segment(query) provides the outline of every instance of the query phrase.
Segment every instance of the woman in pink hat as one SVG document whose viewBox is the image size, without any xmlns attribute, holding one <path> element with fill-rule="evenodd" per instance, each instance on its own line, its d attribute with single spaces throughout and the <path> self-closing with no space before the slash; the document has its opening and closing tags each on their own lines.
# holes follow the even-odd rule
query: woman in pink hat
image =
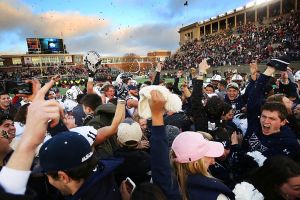
<svg viewBox="0 0 300 200">
<path fill-rule="evenodd" d="M 163 120 L 164 108 L 166 101 L 163 96 L 159 91 L 153 90 L 151 93 L 151 100 L 149 104 L 151 108 L 152 119 L 151 136 L 150 140 L 151 146 L 151 165 L 153 183 L 159 185 L 169 199 L 185 199 L 183 200 L 191 199 L 219 200 L 226 199 L 234 199 L 234 195 L 229 188 L 218 180 L 212 177 L 208 171 L 208 167 L 215 162 L 213 158 L 222 156 L 224 152 L 224 148 L 222 143 L 205 140 L 201 133 L 193 132 L 183 132 L 175 138 L 172 144 L 170 157 L 169 158 L 168 141 Z M 173 176 L 170 164 L 170 159 L 176 176 Z M 174 179 L 177 179 L 177 185 Z"/>
</svg>

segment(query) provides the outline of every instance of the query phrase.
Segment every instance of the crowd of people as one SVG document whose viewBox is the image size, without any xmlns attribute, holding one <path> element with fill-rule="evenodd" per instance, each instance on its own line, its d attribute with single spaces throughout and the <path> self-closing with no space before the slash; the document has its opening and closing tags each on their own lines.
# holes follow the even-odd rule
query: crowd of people
<svg viewBox="0 0 300 200">
<path fill-rule="evenodd" d="M 267 62 L 268 58 L 278 57 L 284 54 L 289 55 L 292 60 L 300 60 L 300 37 L 299 16 L 299 11 L 297 12 L 293 12 L 285 16 L 280 16 L 273 19 L 266 24 L 250 23 L 243 25 L 239 25 L 236 29 L 226 30 L 214 34 L 203 36 L 199 42 L 197 39 L 186 41 L 174 55 L 166 61 L 166 67 L 173 69 L 194 67 L 201 62 L 202 58 L 210 57 L 213 59 L 212 66 L 238 65 L 249 64 L 252 60 L 256 60 L 259 62 Z"/>
<path fill-rule="evenodd" d="M 9 72 L 1 72 L 0 80 L 5 80 L 20 81 L 33 78 L 32 77 L 37 78 L 41 80 L 46 79 L 57 74 L 61 74 L 61 78 L 59 86 L 63 84 L 64 85 L 69 84 L 69 82 L 82 82 L 78 84 L 80 85 L 85 84 L 87 80 L 88 75 L 88 71 L 84 67 L 80 66 L 77 67 L 65 65 L 59 66 L 51 66 L 40 68 L 19 68 L 13 71 Z M 114 80 L 121 71 L 115 69 L 113 70 L 106 65 L 102 65 L 101 69 L 98 69 L 95 75 L 96 79 L 101 81 L 110 80 Z M 80 81 L 78 80 L 84 79 L 84 81 Z"/>
<path fill-rule="evenodd" d="M 247 199 L 294 200 L 300 198 L 300 96 L 300 71 L 292 73 L 287 55 L 269 60 L 265 71 L 259 72 L 256 63 L 250 63 L 248 75 L 230 74 L 226 77 L 216 74 L 208 84 L 203 82 L 210 66 L 205 59 L 189 71 L 189 81 L 179 85 L 179 79 L 185 75 L 183 70 L 178 70 L 173 83 L 166 82 L 160 77 L 164 70 L 162 64 L 158 62 L 153 79 L 140 84 L 128 73 L 119 74 L 114 82 L 95 80 L 95 66 L 86 68 L 88 76 L 85 89 L 81 90 L 76 84 L 69 84 L 65 94 L 61 94 L 56 85 L 61 77 L 57 75 L 53 77 L 42 87 L 37 78 L 29 81 L 32 85 L 32 94 L 18 94 L 11 96 L 4 90 L 0 95 L 0 158 L 1 163 L 0 180 L 0 199 L 86 199 L 121 199 L 125 200 L 148 199 L 154 200 L 199 199 L 213 200 L 228 199 Z M 280 73 L 278 80 L 272 76 L 276 71 Z"/>
</svg>

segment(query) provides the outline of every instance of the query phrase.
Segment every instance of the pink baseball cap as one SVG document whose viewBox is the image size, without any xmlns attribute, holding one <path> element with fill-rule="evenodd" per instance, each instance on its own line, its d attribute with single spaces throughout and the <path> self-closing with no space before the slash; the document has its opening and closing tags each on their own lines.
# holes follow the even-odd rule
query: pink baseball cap
<svg viewBox="0 0 300 200">
<path fill-rule="evenodd" d="M 176 156 L 175 161 L 176 161 L 180 163 L 187 163 L 192 162 L 204 157 L 204 156 L 209 157 L 218 157 L 222 156 L 224 152 L 224 148 L 222 144 L 223 143 L 217 142 L 209 141 L 205 139 L 202 135 L 202 134 L 196 132 L 186 131 L 188 132 L 183 132 L 178 135 L 174 140 L 171 147 L 174 152 Z"/>
</svg>

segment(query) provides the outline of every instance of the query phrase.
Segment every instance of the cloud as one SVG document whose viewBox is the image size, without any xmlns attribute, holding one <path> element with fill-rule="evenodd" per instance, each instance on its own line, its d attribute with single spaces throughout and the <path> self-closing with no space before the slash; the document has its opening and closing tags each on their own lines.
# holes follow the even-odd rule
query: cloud
<svg viewBox="0 0 300 200">
<path fill-rule="evenodd" d="M 27 5 L 18 0 L 1 0 L 0 5 L 0 38 L 5 38 L 4 42 L 0 46 L 0 53 L 24 53 L 27 51 L 26 38 L 33 37 L 54 37 L 63 38 L 69 53 L 84 53 L 90 50 L 95 50 L 104 55 L 123 55 L 127 53 L 134 53 L 140 55 L 145 55 L 149 51 L 160 49 L 170 50 L 174 50 L 178 47 L 179 35 L 177 32 L 178 28 L 171 23 L 166 24 L 160 21 L 150 24 L 145 23 L 142 25 L 113 28 L 114 21 L 100 19 L 96 16 L 91 16 L 83 15 L 77 11 L 66 11 L 62 12 L 54 11 L 49 11 L 41 13 L 34 13 L 32 9 Z"/>
<path fill-rule="evenodd" d="M 117 55 L 121 56 L 127 53 L 134 53 L 140 55 L 146 55 L 148 51 L 161 49 L 168 50 L 175 50 L 177 46 L 179 40 L 179 36 L 177 32 L 177 27 L 170 26 L 169 24 L 148 24 L 133 28 L 122 29 L 115 32 L 111 32 L 106 34 L 96 34 L 98 33 L 90 34 L 85 37 L 72 38 L 72 40 L 64 40 L 68 48 L 76 52 L 86 52 L 90 50 L 97 50 L 100 54 L 111 55 Z"/>
<path fill-rule="evenodd" d="M 18 30 L 20 33 L 20 37 L 65 37 L 76 36 L 81 35 L 87 32 L 92 31 L 99 30 L 104 27 L 107 26 L 107 22 L 103 20 L 99 20 L 96 16 L 84 16 L 79 13 L 75 11 L 59 12 L 51 11 L 40 14 L 36 14 L 31 11 L 26 5 L 20 3 L 20 5 L 16 8 L 14 4 L 10 4 L 6 2 L 0 2 L 0 22 L 1 32 L 7 31 Z"/>
</svg>

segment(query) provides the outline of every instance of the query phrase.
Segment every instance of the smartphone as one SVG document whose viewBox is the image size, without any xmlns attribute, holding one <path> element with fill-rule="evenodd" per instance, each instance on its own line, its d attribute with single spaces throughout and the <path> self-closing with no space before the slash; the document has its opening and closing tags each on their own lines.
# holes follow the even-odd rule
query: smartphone
<svg viewBox="0 0 300 200">
<path fill-rule="evenodd" d="M 5 84 L 5 88 L 8 93 L 13 94 L 25 94 L 29 95 L 32 94 L 32 84 L 30 83 L 21 82 L 11 81 L 6 81 Z"/>
<path fill-rule="evenodd" d="M 127 191 L 131 194 L 134 190 L 136 186 L 134 182 L 128 177 L 127 177 L 125 181 Z"/>
</svg>

